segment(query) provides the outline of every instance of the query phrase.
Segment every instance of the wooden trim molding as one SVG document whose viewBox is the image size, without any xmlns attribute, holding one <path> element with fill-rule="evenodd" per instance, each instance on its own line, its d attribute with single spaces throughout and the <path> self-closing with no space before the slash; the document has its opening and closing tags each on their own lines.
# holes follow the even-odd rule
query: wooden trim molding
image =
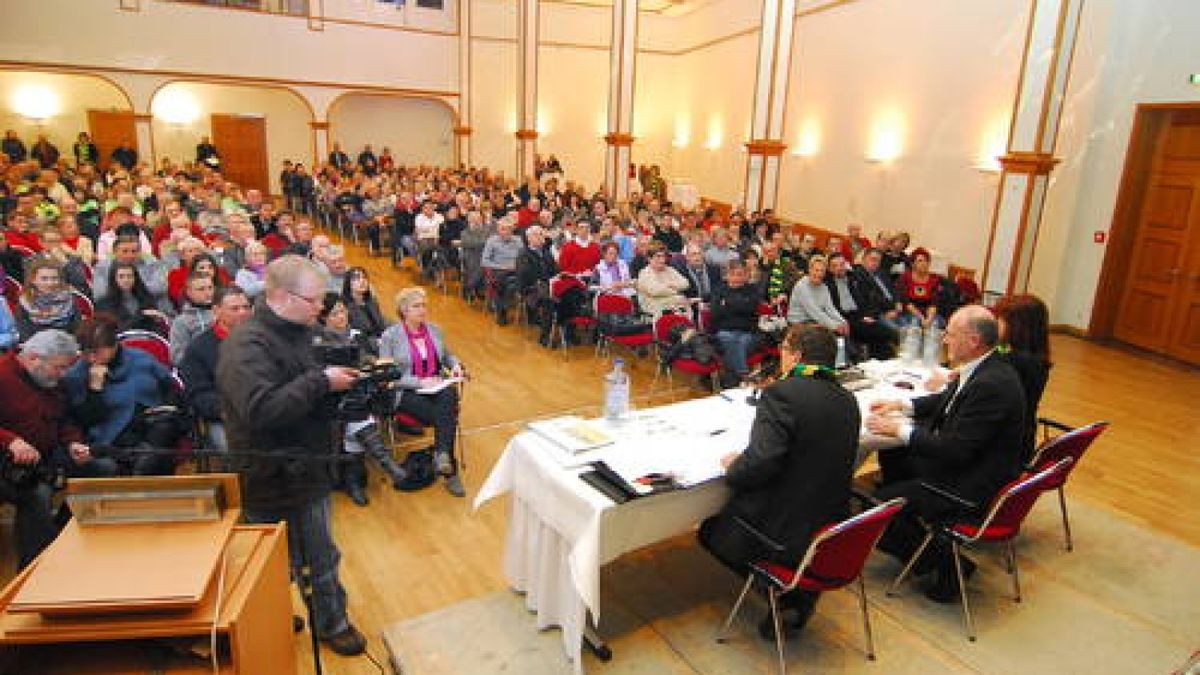
<svg viewBox="0 0 1200 675">
<path fill-rule="evenodd" d="M 766 157 L 778 157 L 782 155 L 789 145 L 785 142 L 777 139 L 758 139 L 749 141 L 744 144 L 749 155 L 758 155 Z"/>
<path fill-rule="evenodd" d="M 1048 153 L 1014 151 L 998 158 L 999 163 L 1006 172 L 1036 175 L 1048 175 L 1060 161 Z"/>
<path fill-rule="evenodd" d="M 327 131 L 330 127 L 330 122 L 326 121 L 310 121 L 309 124 L 310 128 L 314 130 L 322 130 Z"/>
<path fill-rule="evenodd" d="M 635 139 L 630 133 L 623 133 L 613 132 L 607 134 L 603 137 L 607 145 L 619 147 L 627 147 L 632 145 Z"/>
<path fill-rule="evenodd" d="M 119 10 L 137 12 L 141 10 L 140 4 L 140 0 L 119 0 Z"/>
<path fill-rule="evenodd" d="M 150 113 L 136 113 L 136 111 L 133 115 L 134 122 L 139 122 L 150 123 L 153 119 L 153 115 Z"/>
<path fill-rule="evenodd" d="M 468 136 L 472 134 L 473 130 L 470 126 L 456 126 L 451 130 L 455 136 Z"/>
<path fill-rule="evenodd" d="M 534 140 L 538 138 L 539 134 L 535 129 L 521 129 L 516 131 L 514 135 L 521 140 Z"/>
</svg>

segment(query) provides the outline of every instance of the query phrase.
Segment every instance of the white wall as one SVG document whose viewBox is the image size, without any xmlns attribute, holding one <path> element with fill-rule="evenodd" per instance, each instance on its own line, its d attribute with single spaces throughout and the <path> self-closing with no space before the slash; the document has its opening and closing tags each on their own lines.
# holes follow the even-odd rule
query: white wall
<svg viewBox="0 0 1200 675">
<path fill-rule="evenodd" d="M 471 88 L 472 112 L 471 119 L 463 122 L 472 127 L 471 144 L 471 163 L 480 167 L 487 167 L 511 177 L 516 177 L 516 101 L 517 86 L 516 13 L 515 3 L 498 0 L 472 0 Z"/>
<path fill-rule="evenodd" d="M 15 130 L 27 147 L 31 147 L 39 133 L 45 133 L 50 141 L 57 146 L 63 157 L 73 162 L 72 147 L 79 132 L 89 130 L 87 110 L 91 109 L 106 110 L 129 110 L 129 105 L 124 95 L 113 85 L 99 78 L 85 76 L 0 70 L 0 130 Z M 43 122 L 36 122 L 20 114 L 16 109 L 16 98 L 29 88 L 48 93 L 57 104 L 58 111 Z"/>
<path fill-rule="evenodd" d="M 1004 152 L 1024 40 L 1028 0 L 973 0 L 968 10 L 960 0 L 869 0 L 802 17 L 797 21 L 784 139 L 790 146 L 783 160 L 779 208 L 781 216 L 838 231 L 850 220 L 860 221 L 869 235 L 881 230 L 908 230 L 916 243 L 937 250 L 956 263 L 980 269 L 985 255 L 998 180 L 994 174 L 981 172 L 972 165 Z M 867 162 L 880 135 L 894 134 L 901 155 L 891 163 Z M 801 158 L 792 153 L 815 147 L 814 156 Z"/>
<path fill-rule="evenodd" d="M 398 164 L 412 165 L 421 164 L 448 166 L 453 163 L 454 153 L 452 130 L 455 122 L 453 112 L 445 105 L 435 100 L 377 95 L 349 94 L 335 102 L 329 113 L 331 148 L 333 142 L 339 142 L 353 160 L 368 142 L 378 155 L 383 147 L 389 147 Z"/>
<path fill-rule="evenodd" d="M 190 161 L 195 159 L 195 146 L 202 135 L 211 135 L 211 113 L 259 114 L 265 117 L 268 167 L 271 193 L 279 194 L 278 171 L 283 160 L 288 159 L 309 164 L 312 156 L 311 131 L 309 125 L 313 114 L 296 94 L 282 89 L 186 82 L 176 82 L 164 86 L 154 98 L 159 103 L 173 96 L 183 95 L 194 101 L 199 115 L 192 124 L 168 123 L 156 116 L 151 123 L 155 163 L 168 156 L 174 161 Z M 160 109 L 152 103 L 152 110 Z"/>
<path fill-rule="evenodd" d="M 1136 103 L 1200 101 L 1200 89 L 1188 83 L 1188 75 L 1200 70 L 1200 4 L 1190 0 L 1088 0 L 1084 5 L 1078 48 L 1075 54 L 1056 154 L 1065 160 L 1053 171 L 1030 282 L 1031 290 L 1047 299 L 1054 322 L 1086 329 L 1090 320 L 1105 247 L 1093 242 L 1093 233 L 1110 229 L 1135 110 Z"/>
</svg>

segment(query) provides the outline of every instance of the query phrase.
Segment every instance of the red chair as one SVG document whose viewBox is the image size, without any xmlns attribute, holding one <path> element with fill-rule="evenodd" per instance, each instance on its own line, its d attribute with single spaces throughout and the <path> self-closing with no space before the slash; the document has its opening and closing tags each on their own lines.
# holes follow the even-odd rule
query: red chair
<svg viewBox="0 0 1200 675">
<path fill-rule="evenodd" d="M 670 335 L 673 328 L 679 325 L 686 325 L 694 328 L 694 324 L 684 316 L 672 313 L 666 313 L 657 319 L 654 324 L 654 337 L 660 351 L 659 366 L 655 377 L 665 371 L 672 386 L 673 382 L 672 373 L 675 369 L 709 379 L 711 389 L 715 392 L 719 390 L 718 374 L 721 366 L 718 358 L 709 363 L 704 363 L 688 357 L 676 357 L 668 361 L 661 351 L 670 346 Z"/>
<path fill-rule="evenodd" d="M 95 312 L 92 300 L 86 295 L 76 289 L 71 289 L 74 303 L 80 314 L 83 319 L 89 319 L 93 317 Z"/>
<path fill-rule="evenodd" d="M 152 355 L 156 360 L 169 369 L 173 369 L 170 353 L 170 344 L 164 337 L 152 331 L 142 330 L 127 330 L 118 334 L 117 338 L 119 343 L 123 346 L 142 350 Z"/>
<path fill-rule="evenodd" d="M 1005 486 L 993 500 L 982 520 L 975 519 L 944 523 L 931 528 L 922 543 L 891 586 L 887 595 L 895 595 L 897 588 L 906 578 L 935 536 L 946 538 L 950 543 L 962 603 L 964 618 L 969 640 L 975 642 L 976 636 L 968 602 L 960 549 L 972 547 L 980 543 L 1002 543 L 1006 545 L 1006 565 L 1012 577 L 1015 602 L 1021 602 L 1018 562 L 1015 549 L 1015 542 L 1024 520 L 1042 493 L 1056 485 L 1061 485 L 1074 459 L 1065 457 L 1033 474 L 1025 474 Z M 970 509 L 978 506 L 947 491 L 930 485 L 923 486 Z"/>
<path fill-rule="evenodd" d="M 550 297 L 555 304 L 561 302 L 562 295 L 573 289 L 579 289 L 586 293 L 587 289 L 586 285 L 576 277 L 569 275 L 560 275 L 551 280 L 549 286 Z M 564 354 L 567 355 L 567 343 L 564 327 L 559 324 L 556 311 L 551 327 L 550 336 L 550 344 L 554 345 L 556 333 Z M 571 326 L 576 330 L 590 330 L 594 331 L 597 325 L 596 317 L 584 315 L 572 317 L 568 320 Z"/>
<path fill-rule="evenodd" d="M 36 254 L 37 252 L 25 245 L 10 243 L 9 248 L 20 255 L 27 260 Z"/>
<path fill-rule="evenodd" d="M 1066 481 L 1084 454 L 1101 433 L 1108 429 L 1109 423 L 1102 421 L 1075 429 L 1050 419 L 1039 418 L 1039 422 L 1048 435 L 1048 429 L 1053 428 L 1066 433 L 1047 439 L 1036 451 L 1028 466 L 1030 470 L 1037 471 L 1066 457 L 1072 458 L 1073 462 L 1062 474 L 1057 484 L 1051 484 L 1046 488 L 1057 490 L 1065 538 L 1066 550 L 1073 551 L 1073 544 L 1064 490 Z"/>
<path fill-rule="evenodd" d="M 786 671 L 782 626 L 778 609 L 780 596 L 797 589 L 820 592 L 839 589 L 857 580 L 868 659 L 875 660 L 873 641 L 865 584 L 862 573 L 865 562 L 889 524 L 906 503 L 903 498 L 896 498 L 845 520 L 831 524 L 817 531 L 798 566 L 794 568 L 772 562 L 762 561 L 751 564 L 750 573 L 732 610 L 718 634 L 717 641 L 721 643 L 756 579 L 766 587 L 775 629 L 776 645 L 781 673 Z M 738 520 L 748 531 L 777 552 L 784 548 L 744 522 Z"/>
<path fill-rule="evenodd" d="M 384 424 L 385 437 L 393 448 L 397 445 L 397 441 L 395 425 L 400 425 L 421 430 L 423 434 L 431 425 L 427 424 L 408 412 L 402 411 L 396 411 L 392 417 L 393 424 Z M 463 442 L 461 419 L 461 403 L 465 390 L 465 383 L 460 383 L 456 385 L 459 395 L 459 415 L 455 415 L 458 422 L 455 429 L 455 444 L 460 468 L 465 471 L 467 466 L 465 446 Z M 416 441 L 422 444 L 426 442 L 423 437 L 413 439 L 400 444 L 402 450 L 409 446 L 412 441 Z"/>
<path fill-rule="evenodd" d="M 11 277 L 3 275 L 3 293 L 4 297 L 7 302 L 12 313 L 16 313 L 20 298 L 23 288 L 21 283 Z"/>
<path fill-rule="evenodd" d="M 603 329 L 603 317 L 607 315 L 636 317 L 638 315 L 632 299 L 624 295 L 609 293 L 601 293 L 596 296 L 594 304 L 594 315 L 598 323 L 596 343 L 596 355 L 609 354 L 613 343 L 621 345 L 632 350 L 640 350 L 652 345 L 654 341 L 654 335 L 651 330 L 641 331 L 626 335 L 614 335 Z"/>
</svg>

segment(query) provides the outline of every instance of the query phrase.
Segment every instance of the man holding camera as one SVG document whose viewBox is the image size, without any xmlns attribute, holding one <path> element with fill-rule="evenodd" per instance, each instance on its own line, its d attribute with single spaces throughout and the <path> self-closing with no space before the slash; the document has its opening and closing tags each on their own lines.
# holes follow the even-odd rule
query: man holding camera
<svg viewBox="0 0 1200 675">
<path fill-rule="evenodd" d="M 354 656 L 366 650 L 366 638 L 350 623 L 346 611 L 346 595 L 338 576 L 340 554 L 331 534 L 331 475 L 334 461 L 333 424 L 326 401 L 327 393 L 349 391 L 359 374 L 353 368 L 319 365 L 314 357 L 312 331 L 321 307 L 326 285 L 325 276 L 315 264 L 301 256 L 284 255 L 266 267 L 264 301 L 255 308 L 254 316 L 228 337 L 222 347 L 217 369 L 217 383 L 230 451 L 237 454 L 230 462 L 240 474 L 245 515 L 249 522 L 287 522 L 290 554 L 295 579 L 304 566 L 311 575 L 314 632 L 337 654 Z"/>
</svg>

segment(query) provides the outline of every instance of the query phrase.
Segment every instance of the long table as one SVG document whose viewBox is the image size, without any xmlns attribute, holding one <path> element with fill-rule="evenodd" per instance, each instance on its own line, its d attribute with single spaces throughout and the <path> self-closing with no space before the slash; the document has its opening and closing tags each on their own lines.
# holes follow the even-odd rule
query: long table
<svg viewBox="0 0 1200 675">
<path fill-rule="evenodd" d="M 475 508 L 500 495 L 512 493 L 503 570 L 514 590 L 525 594 L 527 607 L 536 612 L 537 628 L 561 627 L 565 654 L 580 671 L 579 655 L 588 613 L 597 621 L 600 614 L 600 568 L 623 554 L 692 530 L 701 520 L 717 512 L 729 498 L 728 489 L 720 479 L 702 481 L 685 489 L 658 493 L 617 504 L 579 478 L 589 460 L 599 459 L 627 461 L 629 453 L 652 454 L 657 447 L 668 453 L 684 445 L 703 457 L 688 469 L 702 472 L 704 462 L 746 448 L 755 409 L 745 404 L 746 393 L 736 390 L 719 395 L 640 411 L 626 428 L 609 428 L 618 439 L 612 446 L 570 457 L 559 446 L 528 430 L 513 436 L 475 498 Z M 865 420 L 871 401 L 911 395 L 920 391 L 897 388 L 885 382 L 855 393 Z M 895 440 L 874 436 L 862 429 L 859 462 L 876 449 L 897 444 Z M 910 368 L 914 380 L 922 379 L 925 373 Z M 678 428 L 685 422 L 693 427 L 681 432 Z"/>
</svg>

